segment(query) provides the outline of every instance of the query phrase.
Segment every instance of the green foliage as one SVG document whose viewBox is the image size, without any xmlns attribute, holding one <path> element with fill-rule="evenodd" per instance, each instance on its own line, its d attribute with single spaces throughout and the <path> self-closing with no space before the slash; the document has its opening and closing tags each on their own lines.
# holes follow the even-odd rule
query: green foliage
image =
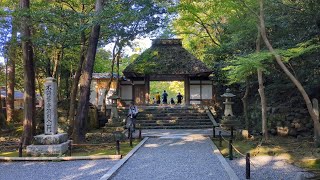
<svg viewBox="0 0 320 180">
<path fill-rule="evenodd" d="M 168 100 L 171 100 L 169 99 L 174 98 L 175 102 L 177 101 L 176 98 L 179 92 L 184 96 L 184 82 L 180 81 L 151 81 L 150 84 L 150 95 L 151 99 L 155 96 L 158 91 L 161 95 L 163 93 L 163 89 L 164 91 L 165 89 L 168 94 Z"/>
<path fill-rule="evenodd" d="M 273 59 L 273 55 L 268 52 L 258 52 L 260 53 L 255 53 L 242 57 L 236 57 L 236 59 L 230 61 L 230 65 L 222 69 L 228 71 L 228 72 L 229 83 L 235 83 L 244 82 L 246 78 L 247 78 L 255 74 L 256 74 L 258 69 L 262 69 L 263 71 L 267 72 L 268 61 L 270 63 Z"/>
<path fill-rule="evenodd" d="M 101 48 L 97 50 L 96 58 L 94 66 L 94 72 L 98 73 L 111 72 L 112 59 L 110 53 L 105 50 Z"/>
<path fill-rule="evenodd" d="M 4 81 L 6 81 L 5 76 L 6 78 L 5 71 L 5 65 L 0 63 L 0 86 L 5 86 L 6 82 Z"/>
</svg>

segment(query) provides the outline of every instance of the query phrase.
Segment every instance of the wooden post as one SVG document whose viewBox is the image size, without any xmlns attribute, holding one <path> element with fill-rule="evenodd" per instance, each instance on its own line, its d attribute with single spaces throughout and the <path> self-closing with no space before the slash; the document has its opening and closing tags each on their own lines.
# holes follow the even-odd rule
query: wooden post
<svg viewBox="0 0 320 180">
<path fill-rule="evenodd" d="M 131 132 L 130 128 L 131 129 L 129 126 L 128 131 L 128 139 L 130 139 Z"/>
<path fill-rule="evenodd" d="M 230 139 L 229 142 L 229 160 L 233 160 L 233 154 L 232 143 L 232 139 Z"/>
<path fill-rule="evenodd" d="M 184 97 L 185 96 L 184 98 L 185 102 L 186 105 L 190 105 L 190 80 L 188 76 L 186 75 L 184 79 L 184 87 L 185 93 Z"/>
<path fill-rule="evenodd" d="M 118 139 L 116 142 L 116 155 L 120 155 L 120 141 Z"/>
<path fill-rule="evenodd" d="M 69 144 L 68 148 L 69 152 L 69 156 L 72 156 L 72 141 L 70 141 Z"/>
<path fill-rule="evenodd" d="M 232 125 L 231 127 L 231 131 L 230 129 L 231 133 L 231 139 L 233 139 L 234 138 L 234 134 L 233 133 L 234 129 Z"/>
<path fill-rule="evenodd" d="M 148 104 L 150 103 L 150 78 L 147 74 L 145 77 L 145 83 L 144 81 L 145 85 L 145 102 L 143 103 Z"/>
<path fill-rule="evenodd" d="M 215 131 L 215 126 L 213 124 L 213 138 L 216 138 Z"/>
<path fill-rule="evenodd" d="M 219 146 L 222 147 L 222 138 L 221 131 L 219 131 Z"/>
<path fill-rule="evenodd" d="M 247 153 L 246 156 L 246 179 L 250 179 L 250 153 Z"/>
<path fill-rule="evenodd" d="M 134 146 L 132 144 L 132 135 L 133 137 L 132 132 L 130 132 L 130 147 Z"/>
<path fill-rule="evenodd" d="M 20 141 L 19 146 L 18 152 L 19 150 L 18 154 L 19 152 L 19 157 L 22 157 L 22 141 L 21 143 Z"/>
<path fill-rule="evenodd" d="M 141 132 L 142 134 L 141 130 L 141 126 L 139 129 L 139 137 L 140 141 L 142 137 Z"/>
</svg>

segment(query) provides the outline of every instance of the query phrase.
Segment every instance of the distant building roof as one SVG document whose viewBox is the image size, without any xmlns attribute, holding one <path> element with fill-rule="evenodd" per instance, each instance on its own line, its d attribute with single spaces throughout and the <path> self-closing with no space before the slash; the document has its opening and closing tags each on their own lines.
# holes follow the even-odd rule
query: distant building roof
<svg viewBox="0 0 320 180">
<path fill-rule="evenodd" d="M 199 60 L 193 55 L 183 48 L 182 45 L 181 39 L 154 39 L 151 47 L 138 56 L 134 62 L 127 66 L 123 72 L 126 77 L 142 77 L 146 75 L 164 75 L 168 74 L 175 75 L 204 76 L 208 77 L 212 72 L 203 62 Z"/>
<path fill-rule="evenodd" d="M 111 73 L 93 73 L 92 75 L 92 79 L 106 79 L 111 78 Z M 113 77 L 116 78 L 118 77 L 117 73 L 113 73 Z"/>
</svg>

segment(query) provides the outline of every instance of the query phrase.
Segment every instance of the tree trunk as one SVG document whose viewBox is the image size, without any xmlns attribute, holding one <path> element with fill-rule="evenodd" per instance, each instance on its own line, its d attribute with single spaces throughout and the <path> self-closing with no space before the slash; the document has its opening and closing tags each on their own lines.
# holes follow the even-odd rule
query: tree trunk
<svg viewBox="0 0 320 180">
<path fill-rule="evenodd" d="M 105 116 L 106 114 L 106 97 L 108 93 L 109 89 L 110 90 L 112 82 L 114 78 L 113 73 L 114 75 L 114 67 L 115 63 L 116 55 L 115 51 L 118 43 L 119 42 L 119 38 L 118 38 L 115 43 L 114 48 L 113 46 L 112 57 L 111 73 L 111 77 L 110 80 L 107 85 L 106 90 L 103 96 L 103 104 L 101 110 L 102 111 Z"/>
<path fill-rule="evenodd" d="M 0 95 L 0 130 L 1 128 L 2 130 L 5 126 L 5 118 L 2 106 L 2 99 Z M 0 89 L 0 93 L 1 95 L 1 87 Z"/>
<path fill-rule="evenodd" d="M 116 57 L 117 61 L 117 78 L 116 91 L 118 96 L 120 96 L 120 87 L 119 89 L 120 85 L 119 87 L 120 75 L 120 53 L 121 49 L 119 49 L 119 50 Z"/>
<path fill-rule="evenodd" d="M 88 113 L 88 108 L 90 92 L 90 86 L 92 78 L 92 75 L 95 58 L 100 31 L 100 24 L 96 24 L 92 27 L 91 34 L 89 40 L 89 44 L 88 49 L 84 63 L 83 69 L 82 71 L 82 75 L 80 79 L 80 95 L 79 104 L 77 110 L 77 114 L 74 125 L 73 138 L 74 142 L 76 143 L 83 142 L 85 139 L 85 133 L 86 129 L 85 128 L 86 120 Z M 96 0 L 95 7 L 96 11 L 96 15 L 98 15 L 102 10 L 102 0 Z"/>
<path fill-rule="evenodd" d="M 264 88 L 263 81 L 263 73 L 261 69 L 259 67 L 257 71 L 258 73 L 258 77 L 259 87 L 258 91 L 260 95 L 261 102 L 261 106 L 262 124 L 262 133 L 265 141 L 269 140 L 268 139 L 267 121 L 266 100 Z"/>
<path fill-rule="evenodd" d="M 246 88 L 245 93 L 241 100 L 242 100 L 243 106 L 243 111 L 246 125 L 245 123 L 245 125 L 247 130 L 249 131 L 250 125 L 249 119 L 248 116 L 248 107 L 247 102 L 249 90 L 249 86 L 250 84 L 248 78 L 246 78 Z"/>
<path fill-rule="evenodd" d="M 35 75 L 33 57 L 33 52 L 31 40 L 31 33 L 30 26 L 29 22 L 31 22 L 29 15 L 23 15 L 22 19 L 21 28 L 23 58 L 24 66 L 24 112 L 23 129 L 22 142 L 24 146 L 31 144 L 33 137 L 34 130 L 35 126 L 34 127 L 35 107 Z M 22 11 L 28 11 L 30 2 L 29 0 L 20 0 L 20 6 Z"/>
<path fill-rule="evenodd" d="M 267 110 L 266 99 L 263 82 L 263 73 L 261 68 L 258 68 L 257 70 L 259 87 L 258 91 L 260 96 L 261 104 L 261 109 L 262 127 L 262 131 L 263 137 L 265 141 L 268 141 L 268 136 L 267 119 Z M 258 27 L 258 32 L 256 42 L 256 52 L 260 52 L 261 46 L 261 35 L 259 25 Z"/>
<path fill-rule="evenodd" d="M 13 22 L 12 25 L 12 35 L 9 47 L 9 58 L 7 64 L 8 83 L 7 88 L 6 110 L 7 114 L 7 121 L 6 119 L 7 124 L 8 124 L 13 121 L 14 111 L 14 97 L 15 77 L 15 65 L 17 49 L 15 48 L 18 46 L 17 43 L 17 35 L 16 37 L 17 31 L 16 26 Z"/>
<path fill-rule="evenodd" d="M 76 70 L 74 78 L 72 84 L 71 92 L 70 97 L 69 112 L 68 116 L 69 124 L 69 134 L 71 134 L 73 130 L 74 126 L 74 120 L 76 103 L 76 99 L 78 91 L 78 86 L 81 74 L 81 71 L 85 57 L 85 44 L 86 42 L 85 33 L 83 30 L 81 33 L 81 44 L 80 55 L 80 59 L 77 70 Z"/>
<path fill-rule="evenodd" d="M 318 115 L 314 112 L 312 104 L 310 99 L 304 88 L 301 84 L 293 75 L 288 69 L 282 61 L 280 55 L 273 49 L 272 45 L 267 37 L 264 19 L 263 0 L 260 0 L 260 14 L 259 18 L 260 22 L 261 34 L 263 40 L 269 50 L 275 57 L 276 61 L 284 72 L 290 79 L 298 89 L 301 94 L 302 95 L 307 107 L 309 113 L 314 123 L 314 142 L 317 147 L 319 147 L 320 145 L 320 130 L 319 115 Z"/>
</svg>

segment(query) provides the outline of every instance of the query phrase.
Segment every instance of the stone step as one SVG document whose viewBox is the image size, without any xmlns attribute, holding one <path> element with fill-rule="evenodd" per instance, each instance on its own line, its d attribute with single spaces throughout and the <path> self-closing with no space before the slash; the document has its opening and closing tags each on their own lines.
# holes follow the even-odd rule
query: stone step
<svg viewBox="0 0 320 180">
<path fill-rule="evenodd" d="M 193 106 L 186 107 L 182 107 L 161 106 L 157 107 L 149 107 L 139 108 L 139 113 L 136 124 L 140 124 L 143 129 L 189 129 L 208 128 L 212 128 L 213 125 L 205 110 L 201 107 L 191 107 Z M 127 115 L 128 109 L 122 109 L 119 114 L 125 116 Z"/>
<path fill-rule="evenodd" d="M 147 127 L 162 126 L 166 127 L 175 126 L 188 126 L 192 127 L 203 126 L 207 126 L 211 127 L 213 126 L 212 123 L 196 123 L 192 124 L 186 123 L 175 123 L 171 124 L 167 123 L 161 124 L 163 123 L 151 123 L 147 124 L 140 124 L 141 127 Z"/>
<path fill-rule="evenodd" d="M 144 119 L 137 119 L 137 122 L 141 123 L 145 123 L 160 122 L 168 122 L 172 123 L 177 122 L 184 122 L 188 123 L 199 122 L 210 122 L 211 124 L 211 120 L 209 119 L 184 119 L 178 120 L 162 119 L 163 120 L 155 119 L 150 120 Z"/>
<path fill-rule="evenodd" d="M 142 110 L 139 110 L 140 113 L 202 113 L 206 111 L 204 110 L 155 110 L 149 111 L 151 110 L 146 111 Z M 126 112 L 125 110 L 124 112 Z"/>
<path fill-rule="evenodd" d="M 212 128 L 212 125 L 203 125 L 199 126 L 148 126 L 146 127 L 142 126 L 141 129 L 203 129 Z"/>
<path fill-rule="evenodd" d="M 140 114 L 136 117 L 138 118 L 145 119 L 155 119 L 153 118 L 160 119 L 176 119 L 178 118 L 183 119 L 187 118 L 188 119 L 196 119 L 207 118 L 209 117 L 205 114 L 193 115 L 195 114 L 185 114 L 181 115 L 177 114 L 173 115 L 167 115 L 151 114 L 148 115 L 144 114 Z"/>
</svg>

